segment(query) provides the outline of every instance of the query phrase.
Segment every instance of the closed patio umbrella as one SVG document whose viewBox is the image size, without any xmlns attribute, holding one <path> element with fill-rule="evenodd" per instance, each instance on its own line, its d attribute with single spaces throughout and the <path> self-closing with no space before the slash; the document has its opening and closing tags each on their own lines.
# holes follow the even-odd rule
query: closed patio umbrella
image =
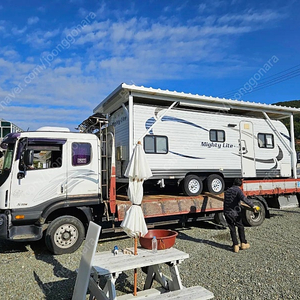
<svg viewBox="0 0 300 300">
<path fill-rule="evenodd" d="M 142 146 L 141 142 L 138 142 L 135 148 L 131 158 L 125 172 L 125 176 L 129 178 L 128 197 L 132 204 L 130 208 L 126 212 L 125 217 L 121 225 L 121 226 L 128 236 L 135 238 L 134 249 L 134 254 L 137 255 L 137 241 L 139 237 L 147 234 L 148 230 L 146 224 L 141 206 L 142 201 L 143 197 L 143 182 L 147 179 L 153 175 L 147 161 L 145 153 Z M 134 288 L 134 295 L 136 295 L 136 271 L 135 269 Z"/>
</svg>

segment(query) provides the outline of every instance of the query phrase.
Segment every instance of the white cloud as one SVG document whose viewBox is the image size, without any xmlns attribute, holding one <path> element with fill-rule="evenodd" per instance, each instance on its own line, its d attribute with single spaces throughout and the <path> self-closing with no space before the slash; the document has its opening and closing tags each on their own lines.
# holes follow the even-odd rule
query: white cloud
<svg viewBox="0 0 300 300">
<path fill-rule="evenodd" d="M 46 10 L 46 8 L 42 6 L 40 8 L 39 6 L 37 10 L 44 13 Z"/>
<path fill-rule="evenodd" d="M 0 82 L 4 82 L 0 88 L 0 103 L 10 94 L 12 99 L 1 112 L 1 116 L 26 129 L 28 125 L 32 130 L 45 125 L 58 126 L 77 125 L 91 113 L 93 108 L 110 92 L 122 82 L 146 85 L 151 81 L 171 79 L 175 80 L 222 76 L 246 67 L 240 57 L 235 55 L 233 50 L 236 40 L 240 35 L 255 31 L 280 19 L 279 13 L 271 10 L 259 11 L 245 11 L 240 14 L 206 15 L 183 22 L 173 19 L 163 21 L 137 17 L 114 19 L 107 17 L 107 7 L 102 3 L 97 12 L 96 17 L 80 29 L 72 42 L 56 54 L 49 63 L 45 60 L 67 35 L 71 35 L 76 25 L 64 28 L 60 23 L 56 28 L 51 27 L 47 30 L 32 27 L 19 29 L 15 26 L 12 31 L 21 40 L 21 32 L 26 33 L 23 39 L 27 45 L 37 52 L 36 57 L 31 53 L 27 56 L 11 48 L 3 48 L 0 52 Z M 90 13 L 86 10 L 81 8 L 78 12 L 83 20 Z M 206 12 L 208 3 L 199 6 L 199 11 Z M 23 87 L 19 94 L 12 94 L 17 86 Z M 218 1 L 215 8 L 225 5 L 222 1 Z"/>
<path fill-rule="evenodd" d="M 29 25 L 33 25 L 39 22 L 39 18 L 36 16 L 34 17 L 32 17 L 28 18 L 27 23 Z"/>
<path fill-rule="evenodd" d="M 250 10 L 248 10 L 248 11 L 242 14 L 227 14 L 219 18 L 218 19 L 218 23 L 225 24 L 230 24 L 228 23 L 234 24 L 235 23 L 246 24 L 244 23 L 255 25 L 258 23 L 260 24 L 267 23 L 271 21 L 278 20 L 285 18 L 285 15 L 271 10 L 267 10 L 259 12 Z"/>
<path fill-rule="evenodd" d="M 27 34 L 25 38 L 25 42 L 29 44 L 33 47 L 42 49 L 48 47 L 52 44 L 52 40 L 54 36 L 55 38 L 60 32 L 60 30 L 59 29 L 55 29 L 51 31 L 45 31 L 38 29 L 36 30 L 31 32 Z"/>
<path fill-rule="evenodd" d="M 15 50 L 8 47 L 5 47 L 0 50 L 0 54 L 3 55 L 4 58 L 12 60 L 20 59 L 20 57 L 19 53 Z"/>
<path fill-rule="evenodd" d="M 206 10 L 207 6 L 205 3 L 201 3 L 198 7 L 198 10 L 201 15 L 205 10 Z"/>
<path fill-rule="evenodd" d="M 47 106 L 35 107 L 34 109 L 25 105 L 19 105 L 17 106 L 11 105 L 8 110 L 4 115 L 6 120 L 12 120 L 18 126 L 24 130 L 35 130 L 43 126 L 51 126 L 68 127 L 69 129 L 74 131 L 75 127 L 79 125 L 81 121 L 88 117 L 82 109 L 74 109 L 71 107 L 67 109 L 60 109 L 52 108 Z"/>
<path fill-rule="evenodd" d="M 60 33 L 60 30 L 58 29 L 56 29 L 52 31 L 46 31 L 43 35 L 45 39 L 51 39 L 56 36 Z"/>
<path fill-rule="evenodd" d="M 18 27 L 13 27 L 12 30 L 12 34 L 15 35 L 21 35 L 25 33 L 27 29 L 27 26 L 26 26 L 21 29 L 16 28 Z"/>
</svg>

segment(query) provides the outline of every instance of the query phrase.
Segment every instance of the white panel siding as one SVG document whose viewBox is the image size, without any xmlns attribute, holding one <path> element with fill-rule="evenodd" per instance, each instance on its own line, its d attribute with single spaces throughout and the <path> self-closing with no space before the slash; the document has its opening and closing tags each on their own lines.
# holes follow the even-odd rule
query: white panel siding
<svg viewBox="0 0 300 300">
<path fill-rule="evenodd" d="M 283 152 L 283 157 L 278 164 L 278 169 L 281 163 L 291 163 L 290 155 L 273 132 L 264 119 L 251 118 L 215 113 L 209 113 L 180 109 L 172 109 L 153 127 L 153 134 L 167 136 L 169 144 L 169 154 L 147 154 L 148 161 L 153 171 L 159 170 L 169 175 L 175 175 L 181 171 L 202 171 L 211 170 L 229 172 L 232 170 L 239 170 L 241 167 L 241 159 L 239 155 L 239 124 L 241 120 L 253 122 L 254 134 L 255 155 L 257 160 L 256 165 L 256 169 L 268 170 L 276 165 L 276 157 L 279 153 L 278 144 Z M 134 106 L 134 138 L 135 142 L 146 132 L 146 124 L 151 125 L 151 120 L 157 119 L 166 109 L 162 108 L 136 104 Z M 257 133 L 270 133 L 274 135 L 274 141 L 275 145 L 274 149 L 266 149 L 258 147 L 257 138 Z M 225 142 L 211 142 L 209 139 L 209 129 L 224 130 L 226 137 Z M 289 137 L 288 132 L 284 125 L 278 121 L 272 121 L 278 131 Z M 228 124 L 236 124 L 236 127 L 228 127 Z M 266 160 L 273 160 L 273 162 L 266 163 Z M 286 138 L 288 145 L 290 141 Z"/>
<path fill-rule="evenodd" d="M 121 146 L 123 146 L 123 148 L 126 154 L 125 158 L 125 162 L 117 161 L 116 162 L 116 173 L 118 177 L 122 177 L 123 175 L 128 162 L 128 152 L 129 146 L 128 148 L 129 138 L 129 123 L 128 116 L 124 108 L 122 107 L 112 114 L 109 120 L 109 125 L 110 125 L 114 126 L 115 130 L 115 147 L 117 148 Z"/>
</svg>

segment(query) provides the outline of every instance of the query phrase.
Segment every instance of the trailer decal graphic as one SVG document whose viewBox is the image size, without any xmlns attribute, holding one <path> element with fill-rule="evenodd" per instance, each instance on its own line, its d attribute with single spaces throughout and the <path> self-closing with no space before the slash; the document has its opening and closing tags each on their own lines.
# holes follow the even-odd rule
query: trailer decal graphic
<svg viewBox="0 0 300 300">
<path fill-rule="evenodd" d="M 168 121 L 181 123 L 195 127 L 206 131 L 210 131 L 209 130 L 201 126 L 196 124 L 183 119 L 178 118 L 169 116 L 164 116 L 162 119 L 162 121 Z"/>
<path fill-rule="evenodd" d="M 206 159 L 201 157 L 196 157 L 182 154 L 171 151 L 169 151 L 169 153 L 173 153 L 172 154 L 187 158 L 196 159 Z"/>
<path fill-rule="evenodd" d="M 174 117 L 169 116 L 165 116 L 160 120 L 163 122 L 167 122 L 167 121 L 180 123 L 188 125 L 204 130 L 208 132 L 209 130 L 203 127 L 192 122 L 190 122 L 186 120 Z M 150 117 L 145 123 L 145 127 L 147 130 L 158 120 L 153 117 Z M 149 134 L 153 134 L 153 132 L 154 131 L 150 130 Z"/>
<path fill-rule="evenodd" d="M 291 141 L 291 138 L 285 134 L 281 132 L 280 133 L 281 135 L 290 141 Z"/>
<path fill-rule="evenodd" d="M 281 148 L 279 147 L 281 146 L 278 146 L 279 150 L 279 152 L 276 158 L 278 162 L 279 161 L 283 159 L 283 152 Z"/>
<path fill-rule="evenodd" d="M 256 158 L 256 159 L 252 157 L 243 156 L 243 158 L 254 161 L 261 163 L 274 163 L 275 161 L 275 166 L 270 169 L 276 169 L 278 165 L 277 163 L 283 159 L 283 152 L 279 145 L 278 148 L 279 152 L 275 159 L 274 158 L 268 159 L 262 159 Z M 238 156 L 242 156 L 242 154 L 238 154 L 232 153 Z"/>
<path fill-rule="evenodd" d="M 153 117 L 152 117 L 146 121 L 145 126 L 146 130 L 148 130 L 157 120 Z M 149 133 L 149 134 L 153 134 L 153 129 L 151 129 Z"/>
</svg>

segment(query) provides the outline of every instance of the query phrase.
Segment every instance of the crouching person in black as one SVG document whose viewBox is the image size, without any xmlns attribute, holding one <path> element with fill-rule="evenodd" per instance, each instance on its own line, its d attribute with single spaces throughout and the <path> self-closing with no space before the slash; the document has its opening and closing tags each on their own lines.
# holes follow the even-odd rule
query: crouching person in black
<svg viewBox="0 0 300 300">
<path fill-rule="evenodd" d="M 226 190 L 224 197 L 224 214 L 230 230 L 231 237 L 233 244 L 233 251 L 238 253 L 239 249 L 245 250 L 251 246 L 247 242 L 245 235 L 244 226 L 242 222 L 241 205 L 241 200 L 247 204 L 255 210 L 253 202 L 245 196 L 243 192 L 240 187 L 242 186 L 242 179 L 236 178 L 234 181 L 233 186 Z M 239 245 L 236 232 L 236 226 L 238 229 L 238 233 L 241 245 Z"/>
</svg>

